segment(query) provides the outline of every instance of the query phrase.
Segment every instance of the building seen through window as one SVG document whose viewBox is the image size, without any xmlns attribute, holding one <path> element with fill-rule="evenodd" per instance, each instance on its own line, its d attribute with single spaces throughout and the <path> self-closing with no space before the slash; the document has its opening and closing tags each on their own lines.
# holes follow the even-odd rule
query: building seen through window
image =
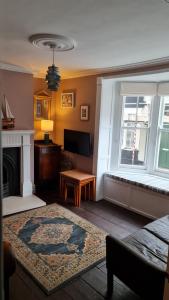
<svg viewBox="0 0 169 300">
<path fill-rule="evenodd" d="M 147 158 L 147 152 L 149 147 L 151 131 L 151 128 L 157 128 L 156 137 L 156 141 L 153 146 L 155 150 L 153 155 L 154 163 L 154 169 L 155 169 L 161 172 L 169 172 L 169 96 L 163 96 L 159 97 L 160 104 L 159 107 L 158 116 L 151 121 L 151 116 L 153 105 L 153 96 L 123 96 L 123 105 L 121 119 L 121 131 L 120 138 L 121 142 L 120 151 L 120 164 L 128 166 L 141 166 L 147 168 L 149 162 Z"/>
<path fill-rule="evenodd" d="M 150 120 L 151 104 L 152 97 L 148 96 L 141 96 L 137 97 L 133 96 L 127 97 L 123 96 L 123 111 L 122 115 L 121 138 L 121 164 L 136 165 L 144 165 L 149 131 L 150 124 Z"/>
</svg>

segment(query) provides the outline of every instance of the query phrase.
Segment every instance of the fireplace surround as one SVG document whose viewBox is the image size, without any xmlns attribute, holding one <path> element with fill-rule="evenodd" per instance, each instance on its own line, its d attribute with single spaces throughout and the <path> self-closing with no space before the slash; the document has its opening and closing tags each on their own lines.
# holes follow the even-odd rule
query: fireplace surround
<svg viewBox="0 0 169 300">
<path fill-rule="evenodd" d="M 19 148 L 19 153 L 20 164 L 19 162 L 20 167 L 19 174 L 20 184 L 20 188 L 19 188 L 21 196 L 23 197 L 32 195 L 32 191 L 31 170 L 31 137 L 34 132 L 33 130 L 3 130 L 2 133 L 2 147 L 4 151 L 4 148 Z"/>
</svg>

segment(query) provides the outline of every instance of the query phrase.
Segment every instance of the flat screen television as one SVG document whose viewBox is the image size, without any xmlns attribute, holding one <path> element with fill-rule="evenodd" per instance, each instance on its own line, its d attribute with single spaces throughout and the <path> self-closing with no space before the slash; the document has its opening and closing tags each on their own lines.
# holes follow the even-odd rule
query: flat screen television
<svg viewBox="0 0 169 300">
<path fill-rule="evenodd" d="M 82 155 L 86 156 L 90 156 L 92 154 L 91 139 L 91 134 L 87 132 L 76 131 L 74 130 L 64 129 L 64 150 L 67 151 Z"/>
</svg>

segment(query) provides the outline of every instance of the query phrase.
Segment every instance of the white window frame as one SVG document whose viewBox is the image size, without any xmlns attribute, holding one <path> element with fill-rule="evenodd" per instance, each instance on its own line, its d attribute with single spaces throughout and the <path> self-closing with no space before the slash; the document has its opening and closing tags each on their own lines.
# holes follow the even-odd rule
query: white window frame
<svg viewBox="0 0 169 300">
<path fill-rule="evenodd" d="M 140 166 L 140 165 L 126 165 L 120 163 L 121 155 L 121 150 L 122 136 L 121 132 L 122 126 L 122 119 L 123 107 L 124 103 L 123 100 L 123 96 L 119 95 L 115 91 L 116 98 L 114 102 L 113 126 L 112 135 L 112 154 L 109 171 L 120 170 L 124 170 L 128 172 L 139 172 L 152 174 L 163 177 L 169 178 L 169 170 L 166 170 L 157 168 L 158 162 L 158 157 L 159 137 L 160 130 L 159 127 L 159 121 L 160 115 L 159 111 L 161 110 L 160 102 L 162 97 L 157 95 L 152 96 L 152 100 L 150 116 L 150 121 L 149 128 L 145 130 L 147 130 L 147 138 L 148 140 L 145 155 L 145 164 Z M 125 96 L 135 96 L 137 95 L 129 94 Z M 144 96 L 140 94 L 136 96 Z M 118 91 L 119 93 L 119 86 Z"/>
<path fill-rule="evenodd" d="M 166 132 L 169 133 L 169 129 L 165 128 L 163 128 L 161 122 L 162 124 L 162 118 L 164 110 L 164 98 L 165 96 L 161 96 L 160 98 L 160 102 L 163 102 L 161 103 L 160 104 L 159 116 L 158 120 L 157 137 L 156 149 L 155 158 L 155 172 L 161 176 L 164 174 L 168 177 L 169 177 L 169 170 L 161 168 L 158 167 L 159 152 L 160 144 L 160 136 L 162 132 Z M 169 95 L 165 95 L 167 96 Z"/>
<path fill-rule="evenodd" d="M 132 97 L 134 95 L 129 95 L 125 96 L 122 96 L 122 107 L 121 120 L 120 135 L 120 139 L 119 156 L 119 160 L 118 158 L 119 164 L 119 168 L 129 168 L 136 169 L 147 169 L 147 151 L 149 140 L 150 129 L 151 123 L 151 119 L 152 105 L 151 103 L 150 117 L 149 124 L 147 128 L 142 127 L 141 129 L 146 130 L 147 132 L 146 140 L 145 155 L 144 164 L 142 165 L 131 165 L 123 164 L 119 161 L 121 161 L 121 156 L 122 138 L 122 130 L 125 129 L 129 129 L 133 130 L 138 128 L 133 127 L 135 126 L 128 128 L 128 127 L 123 125 L 123 117 L 124 111 L 125 99 L 127 96 L 131 96 Z M 143 95 L 141 95 L 134 96 L 138 98 L 139 97 Z M 153 96 L 151 101 L 153 102 Z"/>
</svg>

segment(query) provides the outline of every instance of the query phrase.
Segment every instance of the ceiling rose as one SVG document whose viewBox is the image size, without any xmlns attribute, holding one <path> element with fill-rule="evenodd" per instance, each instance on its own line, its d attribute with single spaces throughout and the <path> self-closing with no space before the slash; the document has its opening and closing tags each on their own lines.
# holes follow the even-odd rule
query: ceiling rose
<svg viewBox="0 0 169 300">
<path fill-rule="evenodd" d="M 51 66 L 49 66 L 47 72 L 45 80 L 47 81 L 48 89 L 52 91 L 57 91 L 59 87 L 59 85 L 61 78 L 59 74 L 58 69 L 55 65 L 54 62 L 54 55 L 55 51 L 66 51 L 71 50 L 75 48 L 76 42 L 72 39 L 61 35 L 49 34 L 35 34 L 29 37 L 29 41 L 35 46 L 40 48 L 44 48 L 45 50 L 49 50 L 53 52 L 53 62 Z"/>
<path fill-rule="evenodd" d="M 53 34 L 35 34 L 29 37 L 29 41 L 35 46 L 41 48 L 45 48 L 43 49 L 50 50 L 54 47 L 54 51 L 66 51 L 71 50 L 75 48 L 77 43 L 71 38 L 69 38 L 65 36 Z"/>
</svg>

